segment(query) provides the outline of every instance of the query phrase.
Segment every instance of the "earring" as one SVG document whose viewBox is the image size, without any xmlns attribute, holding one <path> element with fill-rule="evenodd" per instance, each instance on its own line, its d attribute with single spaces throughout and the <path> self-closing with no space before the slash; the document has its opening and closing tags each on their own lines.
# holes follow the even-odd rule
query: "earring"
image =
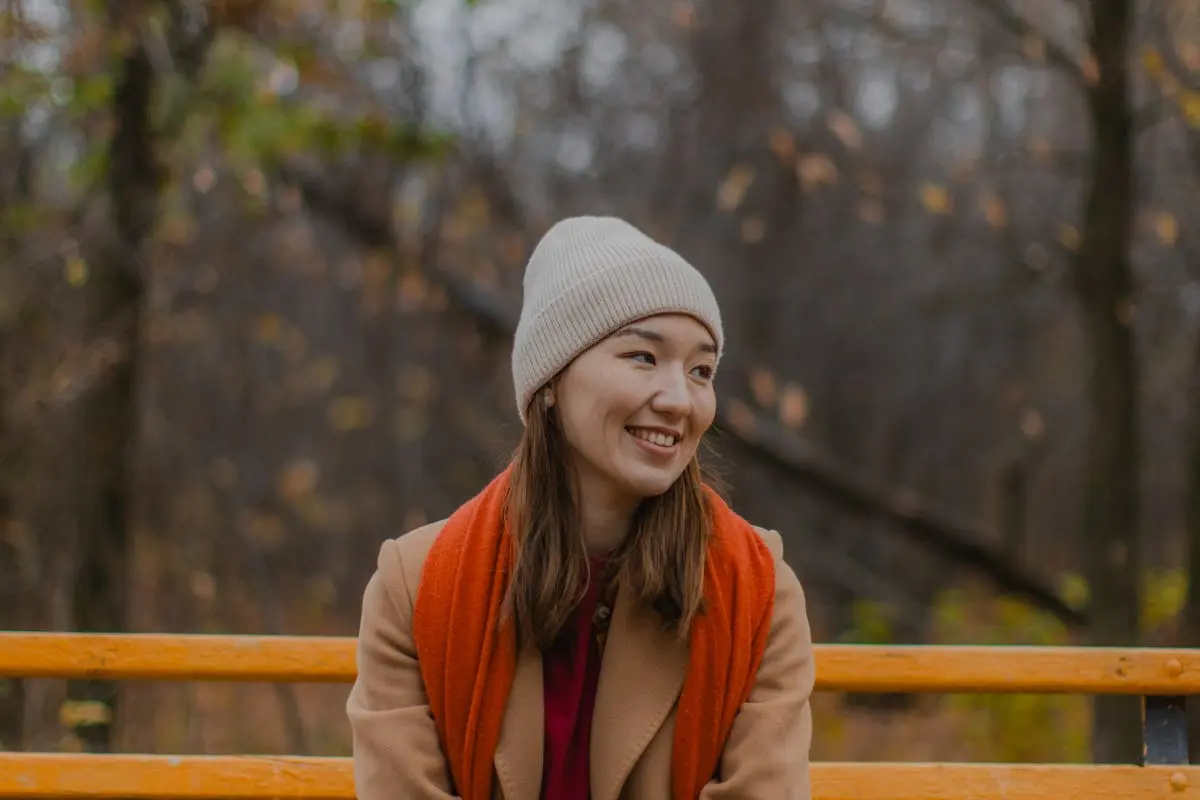
<svg viewBox="0 0 1200 800">
<path fill-rule="evenodd" d="M 553 406 L 555 401 L 554 394 L 552 390 L 547 390 L 544 396 L 544 401 L 545 407 L 549 408 Z"/>
</svg>

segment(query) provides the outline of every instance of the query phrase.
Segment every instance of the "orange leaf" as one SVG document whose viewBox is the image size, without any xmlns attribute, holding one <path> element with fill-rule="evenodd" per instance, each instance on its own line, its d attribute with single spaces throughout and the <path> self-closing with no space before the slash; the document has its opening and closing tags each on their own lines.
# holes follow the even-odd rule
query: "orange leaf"
<svg viewBox="0 0 1200 800">
<path fill-rule="evenodd" d="M 747 192 L 755 178 L 754 169 L 748 165 L 742 164 L 735 164 L 729 171 L 718 189 L 717 204 L 719 209 L 726 212 L 735 211 L 743 202 Z"/>
<path fill-rule="evenodd" d="M 802 185 L 807 192 L 823 185 L 835 185 L 838 181 L 838 170 L 835 164 L 827 155 L 820 153 L 804 155 L 796 162 L 796 171 Z"/>
<path fill-rule="evenodd" d="M 296 459 L 285 466 L 278 477 L 277 486 L 280 495 L 293 501 L 312 492 L 316 485 L 319 477 L 319 467 L 312 459 Z"/>
<path fill-rule="evenodd" d="M 1004 228 L 1007 224 L 1007 210 L 1006 205 L 1003 200 L 993 193 L 989 192 L 985 192 L 981 199 L 982 204 L 985 217 L 989 225 L 994 228 Z"/>
<path fill-rule="evenodd" d="M 853 150 L 859 149 L 863 143 L 863 137 L 861 131 L 853 118 L 843 111 L 836 109 L 830 112 L 826 120 L 827 124 L 846 148 Z"/>
<path fill-rule="evenodd" d="M 783 389 L 779 406 L 779 417 L 782 424 L 791 429 L 796 429 L 802 426 L 807 419 L 809 410 L 809 403 L 807 394 L 803 388 L 793 383 L 788 383 Z"/>
<path fill-rule="evenodd" d="M 728 420 L 731 426 L 736 430 L 744 434 L 751 434 L 757 428 L 757 420 L 753 411 L 742 400 L 734 399 L 729 402 Z"/>
<path fill-rule="evenodd" d="M 1161 243 L 1170 248 L 1176 244 L 1178 237 L 1178 223 L 1176 217 L 1172 214 L 1168 212 L 1161 212 L 1154 215 L 1153 222 L 1153 226 L 1156 234 Z"/>
<path fill-rule="evenodd" d="M 770 407 L 774 404 L 776 397 L 776 384 L 774 374 L 764 367 L 758 367 L 751 372 L 750 383 L 756 402 L 762 407 Z"/>
<path fill-rule="evenodd" d="M 776 127 L 770 133 L 768 139 L 770 148 L 777 158 L 783 161 L 789 161 L 795 156 L 796 150 L 794 138 L 790 132 L 786 129 Z"/>
</svg>

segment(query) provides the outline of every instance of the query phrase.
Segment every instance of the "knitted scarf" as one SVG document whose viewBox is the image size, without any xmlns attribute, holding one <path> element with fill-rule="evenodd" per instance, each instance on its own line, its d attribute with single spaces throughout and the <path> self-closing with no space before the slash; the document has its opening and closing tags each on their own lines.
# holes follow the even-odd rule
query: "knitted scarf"
<svg viewBox="0 0 1200 800">
<path fill-rule="evenodd" d="M 450 516 L 426 558 L 415 606 L 413 633 L 429 703 L 456 788 L 463 800 L 488 800 L 492 793 L 493 761 L 517 661 L 515 630 L 511 620 L 496 626 L 512 566 L 512 543 L 502 517 L 510 470 L 506 469 L 480 493 Z M 752 689 L 764 649 L 772 615 L 775 583 L 773 557 L 748 522 L 736 515 L 711 489 L 706 489 L 714 517 L 713 536 L 708 549 L 704 573 L 705 611 L 696 617 L 689 634 L 689 665 L 678 702 L 672 758 L 672 800 L 693 800 L 716 773 L 722 751 L 736 715 Z"/>
</svg>

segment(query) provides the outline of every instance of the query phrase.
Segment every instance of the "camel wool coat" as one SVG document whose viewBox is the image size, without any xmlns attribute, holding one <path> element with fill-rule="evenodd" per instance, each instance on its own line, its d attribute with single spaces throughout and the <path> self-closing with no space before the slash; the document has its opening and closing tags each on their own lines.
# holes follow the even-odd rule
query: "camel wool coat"
<svg viewBox="0 0 1200 800">
<path fill-rule="evenodd" d="M 453 797 L 448 767 L 427 702 L 412 635 L 413 610 L 425 558 L 443 524 L 444 519 L 382 543 L 377 569 L 365 588 L 357 653 L 358 675 L 346 705 L 353 736 L 354 775 L 358 800 L 441 800 Z M 676 704 L 688 664 L 688 645 L 663 631 L 652 612 L 618 594 L 601 665 L 590 743 L 590 800 L 668 800 Z M 755 686 L 736 719 L 721 758 L 718 778 L 703 789 L 699 800 L 810 800 L 809 757 L 812 727 L 809 700 L 814 681 L 812 647 L 803 591 L 792 569 L 783 561 L 781 537 L 774 531 L 758 529 L 776 559 L 776 591 L 773 620 Z M 494 761 L 493 797 L 508 800 L 538 800 L 541 788 L 544 726 L 541 655 L 535 648 L 521 652 Z"/>
</svg>

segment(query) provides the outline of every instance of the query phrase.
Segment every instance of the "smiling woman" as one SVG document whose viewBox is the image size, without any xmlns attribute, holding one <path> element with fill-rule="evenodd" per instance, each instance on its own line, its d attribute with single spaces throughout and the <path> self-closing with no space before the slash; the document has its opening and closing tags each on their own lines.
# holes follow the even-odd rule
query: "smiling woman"
<svg viewBox="0 0 1200 800">
<path fill-rule="evenodd" d="M 353 732 L 356 794 L 362 800 L 398 797 L 426 798 L 584 800 L 763 797 L 808 798 L 814 664 L 802 588 L 782 556 L 781 537 L 741 519 L 704 481 L 696 452 L 717 411 L 713 380 L 724 345 L 719 307 L 705 279 L 682 257 L 618 218 L 582 217 L 561 221 L 546 234 L 528 261 L 512 366 L 517 406 L 525 430 L 509 467 L 448 518 L 383 543 L 376 572 L 365 589 L 359 640 L 358 678 L 346 705 Z"/>
</svg>

